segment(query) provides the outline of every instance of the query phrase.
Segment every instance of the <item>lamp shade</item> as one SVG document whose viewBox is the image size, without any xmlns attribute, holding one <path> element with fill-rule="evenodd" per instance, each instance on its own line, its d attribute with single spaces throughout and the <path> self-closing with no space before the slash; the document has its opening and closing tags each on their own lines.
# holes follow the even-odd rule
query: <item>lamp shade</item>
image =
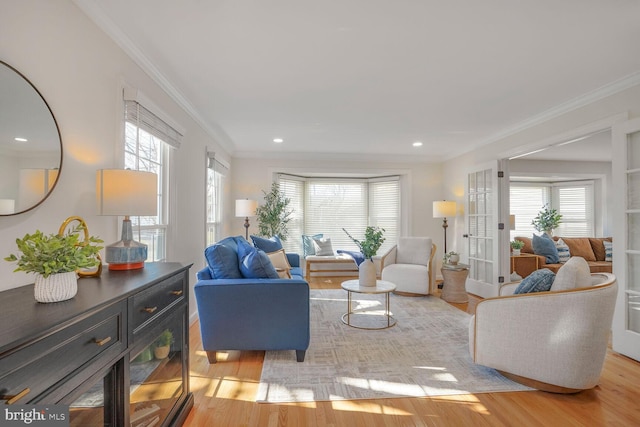
<svg viewBox="0 0 640 427">
<path fill-rule="evenodd" d="M 58 169 L 21 169 L 19 172 L 19 181 L 18 206 L 19 210 L 27 209 L 37 204 L 49 193 L 57 179 L 59 173 Z"/>
<path fill-rule="evenodd" d="M 246 217 L 255 216 L 255 212 L 258 205 L 258 202 L 254 200 L 244 199 L 240 199 L 235 201 L 235 213 L 236 217 Z"/>
<path fill-rule="evenodd" d="M 456 213 L 457 206 L 455 201 L 433 201 L 433 217 L 438 218 L 455 217 Z"/>
<path fill-rule="evenodd" d="M 145 216 L 152 216 L 157 215 L 158 192 L 157 183 L 157 175 L 153 173 L 144 171 L 116 169 L 103 169 L 97 171 L 96 182 L 96 190 L 98 211 L 98 215 Z"/>
<path fill-rule="evenodd" d="M 510 230 L 515 230 L 516 228 L 516 219 L 514 214 L 512 214 L 509 216 L 510 224 Z"/>
</svg>

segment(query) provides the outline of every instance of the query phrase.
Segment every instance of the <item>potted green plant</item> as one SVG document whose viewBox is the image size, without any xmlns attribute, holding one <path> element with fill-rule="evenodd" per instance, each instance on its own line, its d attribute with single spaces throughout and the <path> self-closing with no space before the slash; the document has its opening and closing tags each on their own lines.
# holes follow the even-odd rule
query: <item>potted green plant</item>
<svg viewBox="0 0 640 427">
<path fill-rule="evenodd" d="M 385 229 L 383 228 L 371 226 L 367 226 L 365 232 L 365 236 L 363 240 L 359 240 L 353 237 L 344 227 L 343 230 L 347 235 L 359 248 L 365 259 L 359 266 L 359 278 L 360 286 L 376 286 L 377 275 L 375 266 L 372 258 L 376 255 L 378 250 L 386 239 L 384 236 Z"/>
<path fill-rule="evenodd" d="M 554 229 L 558 227 L 561 222 L 562 215 L 558 213 L 556 209 L 551 209 L 549 205 L 545 205 L 535 218 L 532 220 L 532 224 L 537 231 L 552 235 Z"/>
<path fill-rule="evenodd" d="M 447 252 L 444 256 L 443 260 L 444 264 L 457 265 L 460 259 L 459 253 L 458 253 L 454 251 Z"/>
<path fill-rule="evenodd" d="M 63 301 L 74 297 L 77 292 L 77 271 L 81 269 L 96 267 L 100 262 L 98 255 L 102 247 L 98 245 L 102 240 L 92 236 L 87 240 L 80 240 L 80 232 L 85 228 L 80 225 L 64 234 L 55 234 L 45 235 L 39 230 L 32 234 L 27 234 L 22 238 L 17 238 L 16 242 L 19 252 L 4 258 L 6 261 L 18 263 L 14 272 L 21 271 L 36 274 L 34 294 L 36 300 L 43 303 Z"/>
<path fill-rule="evenodd" d="M 519 240 L 514 240 L 510 242 L 511 249 L 512 247 L 512 252 L 514 256 L 519 256 L 520 254 L 521 249 L 523 248 L 525 244 L 523 241 Z"/>
<path fill-rule="evenodd" d="M 288 208 L 290 201 L 281 191 L 278 183 L 273 182 L 271 189 L 268 193 L 263 190 L 264 196 L 264 204 L 256 208 L 256 213 L 260 235 L 266 237 L 278 236 L 282 241 L 286 241 L 288 234 L 288 224 L 291 220 L 292 210 Z"/>
<path fill-rule="evenodd" d="M 165 329 L 155 341 L 154 344 L 154 356 L 158 359 L 163 359 L 169 356 L 171 345 L 174 341 L 172 332 L 168 329 Z"/>
</svg>

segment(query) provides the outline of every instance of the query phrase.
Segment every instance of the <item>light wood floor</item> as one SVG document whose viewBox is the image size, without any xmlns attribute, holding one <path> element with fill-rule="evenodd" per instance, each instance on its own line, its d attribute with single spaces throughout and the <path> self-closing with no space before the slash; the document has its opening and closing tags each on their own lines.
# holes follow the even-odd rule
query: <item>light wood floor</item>
<svg viewBox="0 0 640 427">
<path fill-rule="evenodd" d="M 195 404 L 185 423 L 186 427 L 215 426 L 292 426 L 482 426 L 640 426 L 640 363 L 610 351 L 607 355 L 600 384 L 593 389 L 572 395 L 560 395 L 536 391 L 528 392 L 493 393 L 425 398 L 398 398 L 336 402 L 323 402 L 276 404 L 257 404 L 254 400 L 260 378 L 264 352 L 229 352 L 226 359 L 210 366 L 201 345 L 199 326 L 196 322 L 190 329 L 191 389 L 195 398 Z M 311 288 L 340 288 L 341 278 L 312 280 Z M 472 296 L 469 304 L 452 304 L 462 310 L 473 313 L 478 299 Z M 219 358 L 224 359 L 226 353 L 219 353 Z"/>
</svg>

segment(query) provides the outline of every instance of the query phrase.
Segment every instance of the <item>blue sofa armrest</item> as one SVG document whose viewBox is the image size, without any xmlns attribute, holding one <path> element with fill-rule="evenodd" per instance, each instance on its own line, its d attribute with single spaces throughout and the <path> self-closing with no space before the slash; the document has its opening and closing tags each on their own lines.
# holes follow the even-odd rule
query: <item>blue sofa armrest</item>
<svg viewBox="0 0 640 427">
<path fill-rule="evenodd" d="M 230 350 L 295 350 L 299 361 L 304 360 L 304 353 L 309 346 L 310 334 L 309 286 L 306 281 L 299 279 L 218 279 L 216 280 L 200 280 L 194 287 L 204 350 L 208 353 L 210 361 L 215 362 L 215 351 Z M 214 352 L 213 361 L 209 352 Z"/>
<path fill-rule="evenodd" d="M 300 267 L 300 258 L 299 254 L 295 253 L 286 253 L 287 259 L 291 267 Z"/>
<path fill-rule="evenodd" d="M 209 267 L 204 267 L 204 268 L 197 272 L 196 276 L 198 280 L 205 280 L 212 279 L 211 273 Z"/>
</svg>

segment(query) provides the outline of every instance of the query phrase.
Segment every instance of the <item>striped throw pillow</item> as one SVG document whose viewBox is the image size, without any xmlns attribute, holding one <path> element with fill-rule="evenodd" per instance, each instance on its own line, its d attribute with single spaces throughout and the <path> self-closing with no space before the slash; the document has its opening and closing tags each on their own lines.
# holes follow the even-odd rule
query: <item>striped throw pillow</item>
<svg viewBox="0 0 640 427">
<path fill-rule="evenodd" d="M 607 241 L 603 241 L 604 246 L 605 250 L 605 261 L 610 262 L 612 262 L 612 242 Z"/>
<path fill-rule="evenodd" d="M 559 261 L 560 263 L 564 263 L 568 261 L 569 260 L 571 256 L 568 245 L 560 238 L 555 244 L 556 244 L 556 248 L 558 252 Z"/>
</svg>

